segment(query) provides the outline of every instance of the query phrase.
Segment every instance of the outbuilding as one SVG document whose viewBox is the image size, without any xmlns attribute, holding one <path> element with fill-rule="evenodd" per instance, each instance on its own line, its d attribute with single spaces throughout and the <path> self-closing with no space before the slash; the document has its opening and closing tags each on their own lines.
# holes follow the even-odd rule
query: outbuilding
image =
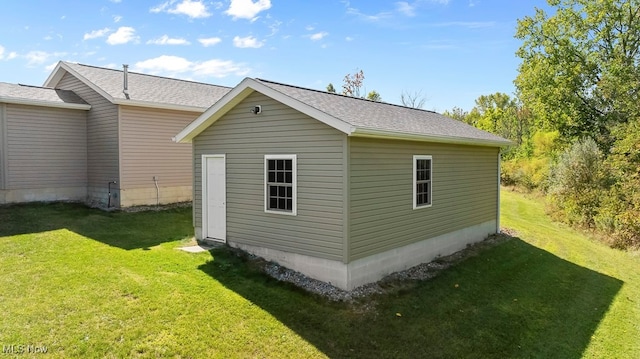
<svg viewBox="0 0 640 359">
<path fill-rule="evenodd" d="M 347 290 L 379 279 L 388 274 L 450 254 L 499 231 L 499 191 L 500 147 L 510 145 L 509 141 L 434 112 L 361 99 L 258 79 L 246 78 L 177 135 L 175 142 L 192 142 L 194 179 L 194 224 L 197 240 L 223 242 Z"/>
</svg>

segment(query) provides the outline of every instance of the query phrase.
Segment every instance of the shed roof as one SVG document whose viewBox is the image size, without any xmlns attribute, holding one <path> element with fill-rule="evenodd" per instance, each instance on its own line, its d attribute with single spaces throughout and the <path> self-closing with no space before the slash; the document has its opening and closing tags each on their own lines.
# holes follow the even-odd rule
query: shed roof
<svg viewBox="0 0 640 359">
<path fill-rule="evenodd" d="M 85 101 L 72 91 L 68 90 L 62 90 L 50 88 L 0 82 L 0 102 L 20 104 L 53 107 L 87 110 L 91 108 Z"/>
<path fill-rule="evenodd" d="M 246 78 L 237 86 L 176 136 L 175 140 L 181 142 L 189 142 L 253 91 L 258 91 L 327 124 L 351 136 L 373 137 L 448 143 L 471 144 L 497 147 L 510 145 L 511 141 L 435 112 L 347 96 L 259 79 Z"/>
<path fill-rule="evenodd" d="M 125 71 L 60 61 L 45 83 L 46 87 L 56 87 L 66 72 L 70 73 L 99 93 L 114 104 L 131 105 L 170 109 L 186 110 L 202 112 L 232 89 L 228 87 L 177 79 L 144 74 L 128 71 L 128 86 L 129 100 L 123 92 Z"/>
</svg>

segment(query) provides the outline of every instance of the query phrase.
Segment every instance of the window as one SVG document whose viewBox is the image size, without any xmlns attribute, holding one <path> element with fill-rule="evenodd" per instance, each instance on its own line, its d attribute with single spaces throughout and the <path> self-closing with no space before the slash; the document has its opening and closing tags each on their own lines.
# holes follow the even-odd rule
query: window
<svg viewBox="0 0 640 359">
<path fill-rule="evenodd" d="M 416 155 L 413 158 L 413 208 L 431 207 L 432 202 L 432 156 Z"/>
<path fill-rule="evenodd" d="M 296 178 L 297 176 L 296 155 L 265 155 L 265 211 L 268 212 L 296 215 Z"/>
</svg>

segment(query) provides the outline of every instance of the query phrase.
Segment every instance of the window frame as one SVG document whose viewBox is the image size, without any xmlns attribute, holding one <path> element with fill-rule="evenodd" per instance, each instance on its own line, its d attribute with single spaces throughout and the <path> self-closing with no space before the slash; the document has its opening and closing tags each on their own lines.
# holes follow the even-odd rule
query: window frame
<svg viewBox="0 0 640 359">
<path fill-rule="evenodd" d="M 428 208 L 432 207 L 433 203 L 433 155 L 413 155 L 413 180 L 412 182 L 413 188 L 412 192 L 413 196 L 413 210 L 417 209 Z M 417 204 L 417 166 L 418 160 L 429 160 L 429 171 L 430 177 L 428 181 L 429 185 L 429 198 L 430 200 L 428 204 Z"/>
<path fill-rule="evenodd" d="M 264 212 L 268 213 L 297 216 L 297 155 L 293 154 L 289 154 L 287 155 L 264 155 L 264 176 L 263 180 L 264 196 Z M 292 207 L 291 211 L 270 209 L 269 206 L 269 181 L 268 183 L 269 160 L 292 160 L 292 181 L 291 185 L 292 189 Z"/>
</svg>

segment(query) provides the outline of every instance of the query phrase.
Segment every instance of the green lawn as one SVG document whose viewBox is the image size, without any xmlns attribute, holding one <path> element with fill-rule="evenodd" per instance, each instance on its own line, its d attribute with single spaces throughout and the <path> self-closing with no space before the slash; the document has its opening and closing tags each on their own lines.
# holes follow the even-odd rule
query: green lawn
<svg viewBox="0 0 640 359">
<path fill-rule="evenodd" d="M 516 229 L 520 236 L 494 247 L 443 272 L 438 278 L 354 304 L 331 303 L 262 275 L 249 264 L 222 249 L 194 255 L 175 249 L 192 241 L 191 209 L 133 213 L 108 213 L 67 204 L 0 206 L 0 343 L 5 351 L 47 349 L 47 357 L 116 358 L 127 357 L 258 358 L 300 357 L 483 358 L 548 357 L 640 358 L 640 257 L 612 250 L 548 220 L 537 202 L 503 190 L 502 201 L 502 225 Z"/>
</svg>

